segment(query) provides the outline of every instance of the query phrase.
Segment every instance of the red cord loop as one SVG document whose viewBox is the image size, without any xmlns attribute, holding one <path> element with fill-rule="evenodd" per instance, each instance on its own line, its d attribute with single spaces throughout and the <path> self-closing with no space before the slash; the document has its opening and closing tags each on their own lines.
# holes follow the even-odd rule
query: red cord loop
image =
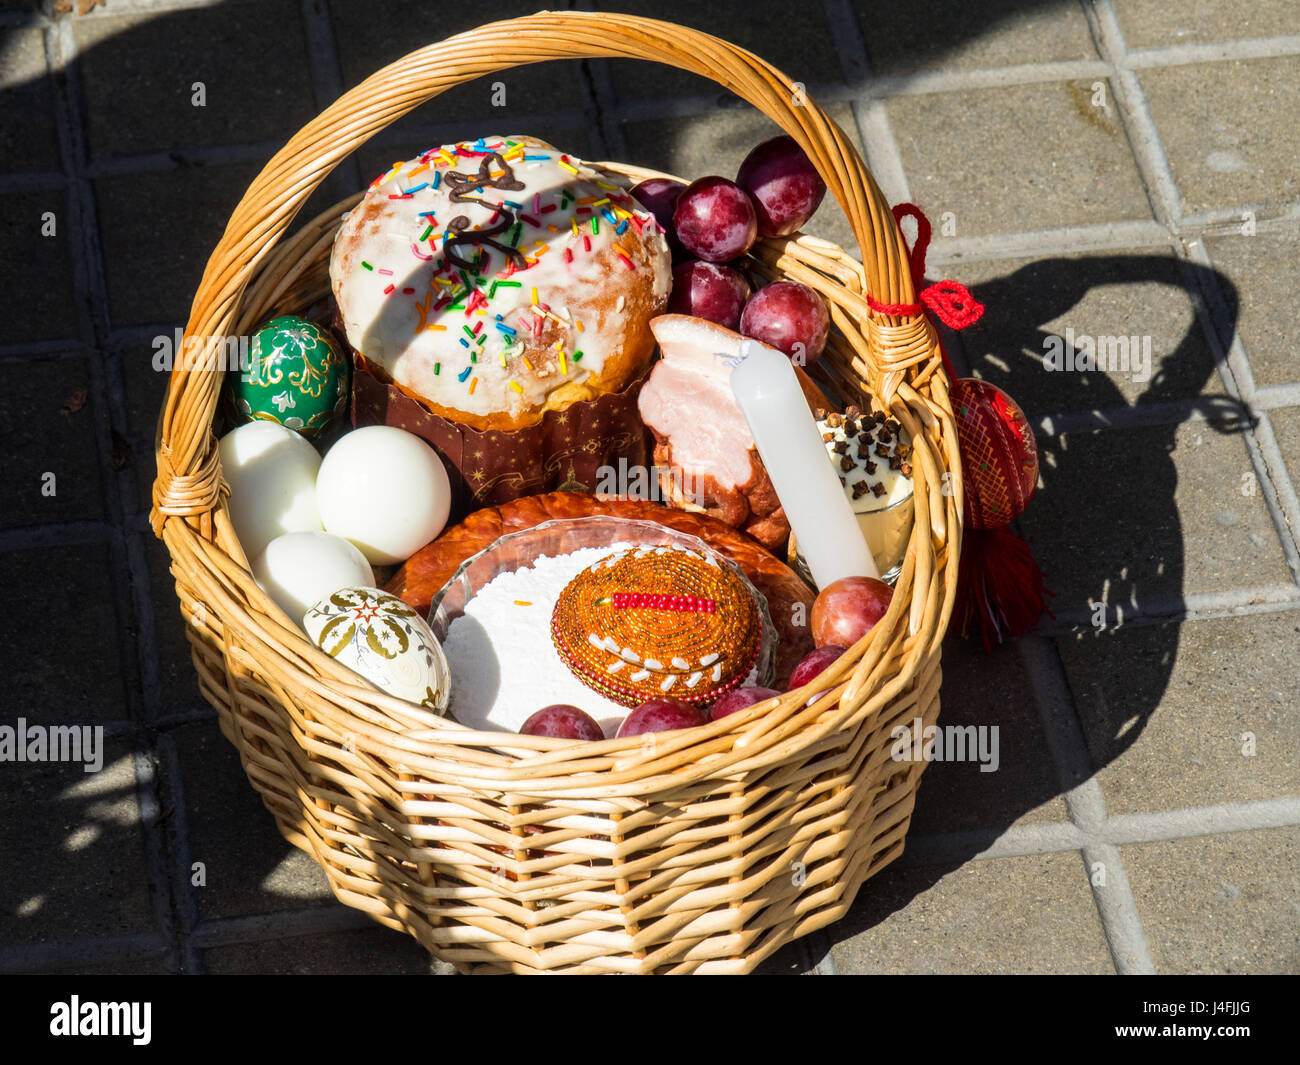
<svg viewBox="0 0 1300 1065">
<path fill-rule="evenodd" d="M 922 313 L 923 305 L 919 303 L 915 304 L 881 304 L 868 294 L 866 301 L 870 309 L 880 314 L 902 317 L 909 317 Z"/>
<path fill-rule="evenodd" d="M 910 216 L 916 220 L 918 229 L 916 243 L 908 252 L 910 273 L 920 302 L 915 304 L 884 304 L 867 295 L 868 306 L 877 313 L 892 316 L 907 317 L 919 314 L 926 308 L 952 329 L 961 329 L 978 322 L 985 309 L 960 282 L 944 280 L 923 288 L 926 256 L 932 233 L 932 226 L 919 207 L 911 203 L 894 205 L 892 212 L 901 229 L 901 219 Z"/>
</svg>

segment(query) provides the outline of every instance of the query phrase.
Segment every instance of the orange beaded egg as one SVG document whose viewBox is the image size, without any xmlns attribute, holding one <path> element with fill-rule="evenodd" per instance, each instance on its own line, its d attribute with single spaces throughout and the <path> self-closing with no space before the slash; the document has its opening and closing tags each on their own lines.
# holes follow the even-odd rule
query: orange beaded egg
<svg viewBox="0 0 1300 1065">
<path fill-rule="evenodd" d="M 633 707 L 651 698 L 671 697 L 692 703 L 710 703 L 742 682 L 758 659 L 763 625 L 754 595 L 738 576 L 705 555 L 673 547 L 642 547 L 621 550 L 591 565 L 571 581 L 560 594 L 552 614 L 552 640 L 561 659 L 583 683 L 614 701 Z"/>
</svg>

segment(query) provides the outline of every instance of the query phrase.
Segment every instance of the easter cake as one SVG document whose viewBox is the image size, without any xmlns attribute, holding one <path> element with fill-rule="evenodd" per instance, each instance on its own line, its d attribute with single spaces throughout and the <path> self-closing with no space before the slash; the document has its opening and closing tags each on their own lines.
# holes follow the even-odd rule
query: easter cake
<svg viewBox="0 0 1300 1065">
<path fill-rule="evenodd" d="M 532 137 L 493 137 L 432 148 L 380 175 L 344 221 L 335 239 L 330 264 L 335 322 L 351 348 L 354 381 L 351 414 L 354 425 L 386 424 L 414 433 L 433 445 L 448 466 L 455 514 L 557 488 L 592 490 L 604 466 L 643 466 L 649 458 L 648 436 L 636 413 L 636 399 L 656 348 L 648 322 L 666 307 L 671 285 L 671 252 L 656 217 L 630 195 L 628 178 L 594 166 Z"/>
<path fill-rule="evenodd" d="M 914 503 L 910 443 L 901 424 L 879 411 L 865 415 L 857 406 L 850 406 L 843 414 L 816 410 L 817 424 L 828 454 L 852 507 L 854 516 L 871 550 L 878 572 L 888 575 L 896 574 L 906 552 L 914 521 Z M 791 545 L 792 558 L 798 545 Z"/>
<path fill-rule="evenodd" d="M 653 219 L 625 190 L 582 162 L 533 138 L 489 138 L 431 149 L 380 176 L 338 231 L 331 258 L 331 285 L 349 343 L 373 374 L 381 375 L 436 414 L 479 430 L 514 430 L 539 422 L 544 412 L 623 388 L 647 368 L 655 346 L 648 321 L 666 306 L 670 283 L 670 253 Z"/>
</svg>

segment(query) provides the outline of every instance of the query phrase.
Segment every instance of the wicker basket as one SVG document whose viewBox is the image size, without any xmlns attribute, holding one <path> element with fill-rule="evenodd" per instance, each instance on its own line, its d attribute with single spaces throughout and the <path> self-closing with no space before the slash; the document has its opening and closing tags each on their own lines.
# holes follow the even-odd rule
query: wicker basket
<svg viewBox="0 0 1300 1065">
<path fill-rule="evenodd" d="M 744 712 L 683 732 L 582 744 L 539 738 L 475 732 L 379 692 L 315 648 L 255 584 L 232 527 L 212 428 L 222 378 L 217 370 L 173 371 L 159 429 L 152 526 L 169 548 L 200 687 L 285 837 L 320 862 L 338 899 L 405 933 L 465 971 L 746 972 L 786 943 L 845 915 L 861 883 L 901 854 L 923 762 L 894 762 L 889 753 L 895 725 L 937 720 L 941 645 L 954 597 L 963 498 L 955 426 L 933 329 L 923 315 L 891 319 L 868 310 L 865 292 L 890 305 L 915 300 L 904 245 L 887 203 L 844 133 L 772 66 L 733 45 L 677 25 L 621 15 L 546 12 L 482 27 L 410 54 L 344 95 L 278 152 L 243 196 L 205 270 L 185 335 L 199 337 L 243 335 L 270 314 L 299 311 L 328 293 L 328 258 L 334 230 L 355 196 L 276 245 L 299 209 L 332 168 L 376 131 L 450 86 L 509 67 L 560 58 L 619 57 L 659 61 L 714 80 L 762 110 L 802 145 L 845 211 L 863 250 L 864 265 L 824 241 L 804 236 L 761 242 L 752 252 L 756 271 L 812 285 L 828 299 L 834 327 L 828 351 L 816 368 L 827 386 L 860 403 L 871 392 L 903 424 L 915 443 L 916 523 L 890 612 L 872 633 L 816 680 L 817 698 L 788 696 L 762 715 Z"/>
</svg>

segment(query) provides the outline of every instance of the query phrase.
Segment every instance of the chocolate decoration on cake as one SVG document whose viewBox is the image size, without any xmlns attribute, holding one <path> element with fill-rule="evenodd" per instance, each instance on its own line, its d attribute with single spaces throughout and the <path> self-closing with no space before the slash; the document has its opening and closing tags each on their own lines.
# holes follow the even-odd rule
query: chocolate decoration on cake
<svg viewBox="0 0 1300 1065">
<path fill-rule="evenodd" d="M 495 235 L 506 231 L 517 223 L 517 218 L 507 206 L 496 209 L 505 216 L 493 227 L 474 230 L 469 229 L 470 221 L 465 215 L 459 215 L 447 223 L 448 235 L 444 242 L 444 253 L 448 261 L 463 269 L 479 269 L 483 264 L 483 244 L 492 247 L 503 253 L 517 269 L 524 269 L 526 262 L 524 256 L 516 249 L 490 238 Z M 463 245 L 477 245 L 481 248 L 471 261 L 460 256 L 459 248 Z"/>
<path fill-rule="evenodd" d="M 486 203 L 482 199 L 469 196 L 470 192 L 480 191 L 487 186 L 507 191 L 520 191 L 526 186 L 516 178 L 513 170 L 499 151 L 490 151 L 483 160 L 475 177 L 450 169 L 444 177 L 450 189 L 450 199 L 454 202 L 463 202 Z M 491 170 L 494 163 L 503 173 L 496 177 L 492 177 Z"/>
<path fill-rule="evenodd" d="M 458 203 L 473 203 L 493 209 L 495 218 L 498 214 L 503 216 L 495 226 L 471 230 L 469 217 L 460 214 L 449 221 L 446 228 L 448 235 L 444 243 L 444 253 L 448 261 L 462 269 L 476 269 L 482 265 L 482 248 L 471 261 L 461 256 L 458 249 L 463 245 L 487 245 L 503 253 L 517 270 L 526 268 L 526 258 L 517 249 L 489 238 L 507 231 L 519 222 L 517 212 L 505 204 L 494 204 L 468 194 L 490 187 L 508 191 L 518 191 L 526 186 L 515 177 L 514 171 L 499 152 L 493 151 L 481 163 L 476 177 L 452 170 L 446 173 L 444 178 L 450 190 L 450 201 Z M 493 178 L 491 171 L 494 165 L 502 169 L 502 173 Z"/>
</svg>

